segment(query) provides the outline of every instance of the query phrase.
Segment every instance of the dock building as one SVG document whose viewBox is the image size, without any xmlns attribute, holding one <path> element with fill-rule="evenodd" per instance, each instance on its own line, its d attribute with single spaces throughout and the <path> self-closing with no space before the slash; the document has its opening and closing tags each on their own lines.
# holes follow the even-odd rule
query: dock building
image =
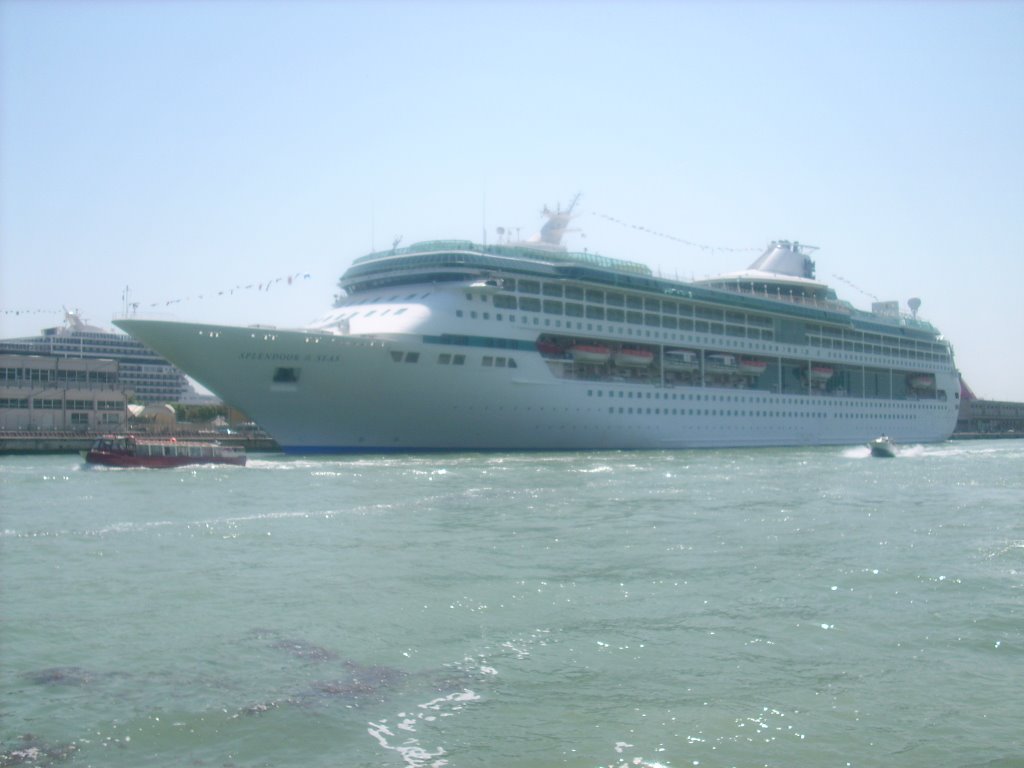
<svg viewBox="0 0 1024 768">
<path fill-rule="evenodd" d="M 118 361 L 110 359 L 86 359 L 20 354 L 0 353 L 0 431 L 66 432 L 119 431 L 127 426 L 130 392 L 119 380 Z"/>
</svg>

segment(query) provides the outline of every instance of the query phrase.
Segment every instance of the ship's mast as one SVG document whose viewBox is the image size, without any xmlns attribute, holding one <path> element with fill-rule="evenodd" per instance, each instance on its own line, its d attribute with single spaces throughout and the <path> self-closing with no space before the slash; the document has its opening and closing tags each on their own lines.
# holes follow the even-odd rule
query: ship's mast
<svg viewBox="0 0 1024 768">
<path fill-rule="evenodd" d="M 538 234 L 530 238 L 529 242 L 555 247 L 561 247 L 561 239 L 568 230 L 568 224 L 574 218 L 573 211 L 582 195 L 578 192 L 573 198 L 566 210 L 562 211 L 560 205 L 553 211 L 546 206 L 542 209 L 542 214 L 548 218 Z"/>
</svg>

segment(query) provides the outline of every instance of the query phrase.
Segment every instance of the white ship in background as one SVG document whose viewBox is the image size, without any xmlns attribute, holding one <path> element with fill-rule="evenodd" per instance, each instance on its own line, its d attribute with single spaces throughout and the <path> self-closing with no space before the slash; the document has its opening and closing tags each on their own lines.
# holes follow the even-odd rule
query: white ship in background
<svg viewBox="0 0 1024 768">
<path fill-rule="evenodd" d="M 65 309 L 64 325 L 44 329 L 38 336 L 0 340 L 0 352 L 75 359 L 113 359 L 118 361 L 118 377 L 121 384 L 141 403 L 179 402 L 197 396 L 184 374 L 151 349 L 132 337 L 88 324 L 79 311 Z"/>
<path fill-rule="evenodd" d="M 816 279 L 808 248 L 786 241 L 774 242 L 747 270 L 709 280 L 685 282 L 660 278 L 639 263 L 568 251 L 561 245 L 576 200 L 567 210 L 545 211 L 548 220 L 534 241 L 486 246 L 458 240 L 425 242 L 359 257 L 340 279 L 346 296 L 320 320 L 307 328 L 284 329 L 125 319 L 115 324 L 153 348 L 226 401 L 247 413 L 288 452 L 469 450 L 652 449 L 743 446 L 861 445 L 883 432 L 903 444 L 942 441 L 950 437 L 958 417 L 960 386 L 950 344 L 915 313 L 901 314 L 896 302 L 877 303 L 871 312 L 857 310 Z"/>
</svg>

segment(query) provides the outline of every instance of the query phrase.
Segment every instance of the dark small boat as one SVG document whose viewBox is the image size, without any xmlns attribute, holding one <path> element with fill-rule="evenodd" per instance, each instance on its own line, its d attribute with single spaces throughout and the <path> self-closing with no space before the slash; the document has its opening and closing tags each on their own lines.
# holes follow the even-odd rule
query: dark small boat
<svg viewBox="0 0 1024 768">
<path fill-rule="evenodd" d="M 179 440 L 175 438 L 142 438 L 131 435 L 106 435 L 96 439 L 90 449 L 83 453 L 86 463 L 115 467 L 167 468 L 198 464 L 227 464 L 244 466 L 246 462 L 245 448 L 223 445 L 218 442 L 207 442 L 195 440 Z"/>
<path fill-rule="evenodd" d="M 891 458 L 895 457 L 895 447 L 891 441 L 885 434 L 870 441 L 868 444 L 872 457 Z"/>
</svg>

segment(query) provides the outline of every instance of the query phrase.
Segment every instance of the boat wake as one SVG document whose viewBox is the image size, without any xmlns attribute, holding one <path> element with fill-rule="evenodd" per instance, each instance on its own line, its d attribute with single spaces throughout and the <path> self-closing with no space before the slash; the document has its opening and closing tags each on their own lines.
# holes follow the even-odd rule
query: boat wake
<svg viewBox="0 0 1024 768">
<path fill-rule="evenodd" d="M 927 455 L 936 455 L 936 451 L 932 450 L 930 451 L 926 450 L 925 446 L 918 444 L 912 445 L 902 445 L 894 447 L 894 458 L 918 458 Z M 871 449 L 866 446 L 854 446 L 843 449 L 842 456 L 848 459 L 859 459 L 872 458 Z"/>
<path fill-rule="evenodd" d="M 870 449 L 866 446 L 855 446 L 853 447 L 846 448 L 842 451 L 842 455 L 844 458 L 857 459 L 869 458 L 871 454 Z"/>
</svg>

